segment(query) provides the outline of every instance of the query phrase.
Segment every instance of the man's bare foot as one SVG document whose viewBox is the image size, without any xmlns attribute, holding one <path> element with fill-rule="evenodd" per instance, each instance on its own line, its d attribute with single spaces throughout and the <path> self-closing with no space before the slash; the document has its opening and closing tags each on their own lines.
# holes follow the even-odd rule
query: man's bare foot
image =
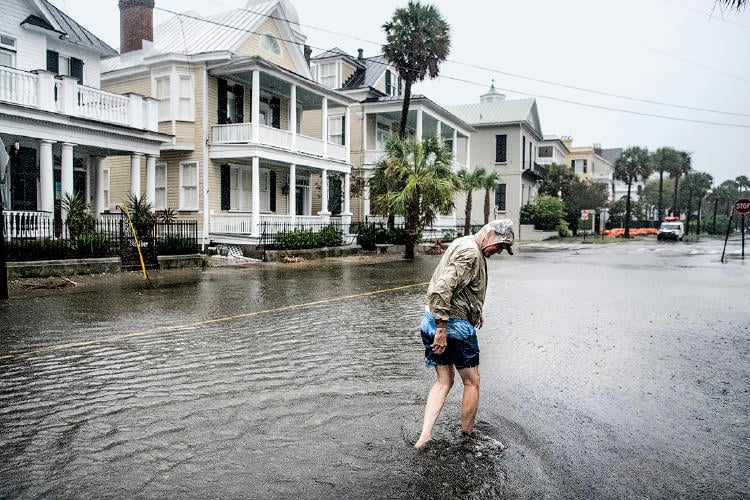
<svg viewBox="0 0 750 500">
<path fill-rule="evenodd" d="M 414 448 L 419 449 L 425 449 L 430 442 L 430 439 L 424 439 L 420 438 L 414 445 Z"/>
</svg>

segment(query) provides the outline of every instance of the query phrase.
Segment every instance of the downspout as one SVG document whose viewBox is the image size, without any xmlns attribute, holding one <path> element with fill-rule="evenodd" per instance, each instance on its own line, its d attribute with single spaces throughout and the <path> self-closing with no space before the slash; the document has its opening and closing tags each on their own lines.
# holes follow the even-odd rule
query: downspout
<svg viewBox="0 0 750 500">
<path fill-rule="evenodd" d="M 208 223 L 209 225 L 208 182 L 208 163 L 209 159 L 208 148 L 209 141 L 208 134 L 208 92 L 207 88 L 208 82 L 207 67 L 207 63 L 204 61 L 203 76 L 203 118 L 202 122 L 203 128 L 203 214 L 203 235 L 201 247 L 202 253 L 205 253 L 206 240 L 208 235 L 209 230 Z"/>
</svg>

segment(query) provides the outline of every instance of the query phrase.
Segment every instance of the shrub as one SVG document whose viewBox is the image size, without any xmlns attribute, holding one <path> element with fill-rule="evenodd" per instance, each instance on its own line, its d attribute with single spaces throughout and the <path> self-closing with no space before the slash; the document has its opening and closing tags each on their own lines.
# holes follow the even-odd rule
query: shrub
<svg viewBox="0 0 750 500">
<path fill-rule="evenodd" d="M 77 193 L 73 195 L 69 193 L 64 193 L 62 201 L 62 206 L 68 213 L 66 222 L 68 229 L 71 238 L 82 235 L 93 233 L 95 229 L 96 219 L 89 212 L 89 208 L 81 194 Z"/>
<path fill-rule="evenodd" d="M 343 231 L 331 225 L 324 227 L 319 233 L 309 229 L 295 229 L 291 231 L 284 231 L 276 234 L 275 241 L 275 248 L 278 250 L 291 250 L 317 248 L 343 245 Z"/>
<path fill-rule="evenodd" d="M 363 250 L 376 250 L 376 244 L 386 243 L 388 239 L 388 234 L 383 224 L 363 223 L 359 226 L 359 230 L 357 236 L 357 243 L 361 246 Z"/>
<path fill-rule="evenodd" d="M 176 235 L 166 235 L 168 236 L 159 237 L 157 241 L 157 250 L 159 254 L 166 255 L 173 255 L 190 254 L 196 252 L 196 247 L 194 239 L 192 238 Z"/>
<path fill-rule="evenodd" d="M 558 222 L 557 231 L 559 236 L 562 237 L 567 237 L 569 234 L 569 229 L 568 222 L 565 220 L 561 220 Z"/>
<path fill-rule="evenodd" d="M 106 257 L 111 255 L 109 238 L 105 235 L 100 233 L 93 233 L 91 234 L 83 234 L 71 239 L 70 242 L 76 258 L 85 258 Z"/>
</svg>

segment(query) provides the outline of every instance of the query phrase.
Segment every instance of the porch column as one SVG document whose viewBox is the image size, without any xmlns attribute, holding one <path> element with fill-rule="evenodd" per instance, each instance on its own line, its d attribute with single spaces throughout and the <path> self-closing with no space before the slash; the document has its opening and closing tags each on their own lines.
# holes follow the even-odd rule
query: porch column
<svg viewBox="0 0 750 500">
<path fill-rule="evenodd" d="M 457 140 L 458 138 L 456 129 L 453 130 L 452 141 L 452 160 L 454 164 L 456 163 L 457 159 Z"/>
<path fill-rule="evenodd" d="M 94 169 L 96 173 L 96 185 L 95 189 L 96 195 L 96 199 L 95 214 L 99 220 L 101 217 L 101 213 L 110 207 L 105 206 L 106 201 L 104 196 L 105 192 L 104 179 L 104 157 L 93 157 L 94 165 Z"/>
<path fill-rule="evenodd" d="M 467 169 L 470 168 L 470 138 L 468 135 L 466 138 L 466 152 L 465 156 L 466 166 Z"/>
<path fill-rule="evenodd" d="M 131 179 L 130 190 L 133 195 L 140 197 L 141 195 L 140 178 L 141 174 L 141 170 L 140 166 L 142 153 L 131 153 Z"/>
<path fill-rule="evenodd" d="M 73 193 L 73 144 L 69 143 L 62 143 L 61 166 L 61 195 L 64 200 L 66 194 L 72 197 Z M 61 205 L 61 217 L 62 221 L 67 221 L 68 211 Z"/>
<path fill-rule="evenodd" d="M 251 120 L 252 140 L 255 144 L 259 142 L 260 128 L 260 114 L 259 110 L 260 94 L 260 71 L 256 69 L 252 71 L 252 84 L 251 107 L 252 105 L 251 114 Z"/>
<path fill-rule="evenodd" d="M 288 208 L 292 226 L 296 225 L 296 164 L 292 163 L 290 164 L 289 181 Z"/>
<path fill-rule="evenodd" d="M 350 164 L 351 160 L 350 156 L 351 148 L 350 144 L 351 142 L 350 133 L 351 129 L 350 122 L 350 106 L 347 106 L 345 112 L 345 128 L 344 132 L 345 152 L 345 161 Z"/>
<path fill-rule="evenodd" d="M 422 141 L 423 123 L 423 113 L 422 109 L 417 109 L 416 126 L 416 139 L 420 142 Z"/>
<path fill-rule="evenodd" d="M 252 208 L 251 231 L 251 235 L 257 237 L 260 235 L 260 193 L 259 170 L 259 156 L 252 156 L 251 188 Z"/>
<path fill-rule="evenodd" d="M 342 213 L 341 212 L 342 223 L 346 229 L 344 233 L 349 233 L 349 226 L 351 223 L 352 216 L 350 204 L 350 175 L 352 175 L 348 172 L 344 174 L 344 205 Z"/>
<path fill-rule="evenodd" d="M 330 216 L 330 213 L 327 208 L 329 196 L 327 174 L 327 169 L 323 169 L 321 172 L 321 211 L 317 213 L 325 219 L 327 215 Z"/>
<path fill-rule="evenodd" d="M 54 210 L 54 186 L 53 163 L 52 147 L 53 141 L 45 140 L 40 140 L 40 210 L 46 212 L 52 213 Z"/>
<path fill-rule="evenodd" d="M 154 205 L 155 201 L 155 170 L 156 156 L 152 155 L 147 155 L 146 170 L 146 193 L 145 191 L 146 202 L 151 204 L 151 206 L 155 209 Z"/>
<path fill-rule="evenodd" d="M 289 124 L 290 130 L 292 134 L 291 143 L 291 150 L 296 152 L 297 148 L 297 136 L 298 132 L 297 127 L 297 112 L 296 101 L 297 103 L 296 92 L 297 88 L 295 84 L 292 83 L 290 93 L 289 116 Z"/>
<path fill-rule="evenodd" d="M 323 157 L 326 158 L 328 157 L 328 109 L 327 98 L 324 96 L 322 99 L 322 121 L 321 125 L 323 146 Z"/>
<path fill-rule="evenodd" d="M 366 151 L 368 150 L 367 129 L 367 116 L 363 108 L 362 113 L 362 136 L 363 152 L 366 157 Z M 364 163 L 366 162 L 366 158 L 365 159 Z"/>
<path fill-rule="evenodd" d="M 369 171 L 365 170 L 364 174 L 365 180 L 364 178 L 363 201 L 363 218 L 369 216 L 371 208 L 370 199 L 370 191 L 369 182 L 370 178 Z"/>
<path fill-rule="evenodd" d="M 442 123 L 439 119 L 437 122 L 436 129 L 436 137 L 437 135 L 438 140 L 442 142 Z"/>
</svg>

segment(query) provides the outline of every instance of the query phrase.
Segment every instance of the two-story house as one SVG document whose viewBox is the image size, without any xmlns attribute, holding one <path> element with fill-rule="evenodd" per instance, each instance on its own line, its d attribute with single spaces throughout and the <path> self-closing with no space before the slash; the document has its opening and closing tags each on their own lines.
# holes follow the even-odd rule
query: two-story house
<svg viewBox="0 0 750 500">
<path fill-rule="evenodd" d="M 608 200 L 613 201 L 619 199 L 617 188 L 618 183 L 625 184 L 615 180 L 614 169 L 614 163 L 622 151 L 621 148 L 602 149 L 599 143 L 592 146 L 572 146 L 572 137 L 566 136 L 562 140 L 569 149 L 568 160 L 568 164 L 573 172 L 580 178 L 596 183 L 601 183 L 607 185 Z"/>
<path fill-rule="evenodd" d="M 385 155 L 385 145 L 390 134 L 398 132 L 402 112 L 403 100 L 402 94 L 403 84 L 397 72 L 382 55 L 364 57 L 363 50 L 359 49 L 355 58 L 339 48 L 334 48 L 312 58 L 313 67 L 316 80 L 329 88 L 336 89 L 358 102 L 351 107 L 351 156 L 353 169 L 362 183 L 363 191 L 352 199 L 352 210 L 355 220 L 361 221 L 370 216 L 370 196 L 367 182 L 378 162 Z M 407 120 L 407 134 L 415 137 L 419 140 L 428 136 L 438 136 L 453 152 L 453 166 L 456 170 L 470 163 L 471 137 L 474 129 L 467 123 L 423 95 L 412 95 Z M 434 226 L 456 226 L 455 213 L 446 217 L 439 217 Z"/>
<path fill-rule="evenodd" d="M 158 155 L 161 143 L 169 140 L 169 135 L 158 132 L 156 117 L 157 102 L 147 96 L 151 93 L 116 94 L 100 90 L 100 61 L 102 57 L 115 55 L 116 51 L 46 0 L 5 0 L 0 18 L 0 136 L 4 150 L 0 157 L 0 181 L 6 236 L 49 236 L 53 219 L 59 224 L 66 218 L 61 201 L 65 194 L 81 193 L 97 215 L 109 209 L 114 202 L 110 194 L 110 179 L 117 174 L 103 161 L 109 157 L 140 155 Z"/>
<path fill-rule="evenodd" d="M 158 129 L 175 137 L 154 156 L 143 158 L 131 158 L 129 174 L 113 179 L 113 194 L 140 193 L 158 210 L 170 208 L 182 219 L 198 220 L 205 242 L 251 244 L 259 241 L 261 235 L 284 227 L 325 224 L 333 217 L 321 199 L 327 200 L 329 186 L 334 183 L 344 198 L 337 216 L 345 227 L 351 218 L 349 192 L 351 168 L 349 136 L 349 107 L 355 100 L 313 80 L 305 34 L 300 31 L 298 15 L 289 1 L 279 0 L 249 2 L 247 6 L 205 18 L 193 13 L 177 15 L 144 33 L 138 27 L 153 24 L 153 0 L 120 0 L 122 55 L 102 61 L 102 83 L 107 89 L 141 92 L 158 99 Z M 313 188 L 314 179 L 320 179 L 320 191 Z M 128 171 L 126 163 L 117 171 Z"/>
<path fill-rule="evenodd" d="M 471 168 L 481 167 L 489 172 L 496 171 L 501 178 L 494 191 L 494 217 L 511 219 L 517 228 L 520 221 L 520 210 L 524 205 L 533 201 L 538 191 L 538 182 L 544 178 L 545 168 L 537 162 L 538 148 L 543 139 L 538 111 L 535 99 L 508 100 L 496 90 L 493 84 L 487 93 L 480 97 L 480 103 L 446 106 L 447 110 L 476 129 L 471 141 L 471 164 L 467 163 Z M 481 224 L 483 220 L 483 205 L 476 202 L 472 208 L 472 224 Z"/>
<path fill-rule="evenodd" d="M 546 166 L 551 164 L 564 165 L 568 165 L 567 158 L 570 153 L 564 141 L 555 135 L 545 135 L 543 141 L 539 143 L 537 155 L 537 162 L 542 165 Z"/>
</svg>

